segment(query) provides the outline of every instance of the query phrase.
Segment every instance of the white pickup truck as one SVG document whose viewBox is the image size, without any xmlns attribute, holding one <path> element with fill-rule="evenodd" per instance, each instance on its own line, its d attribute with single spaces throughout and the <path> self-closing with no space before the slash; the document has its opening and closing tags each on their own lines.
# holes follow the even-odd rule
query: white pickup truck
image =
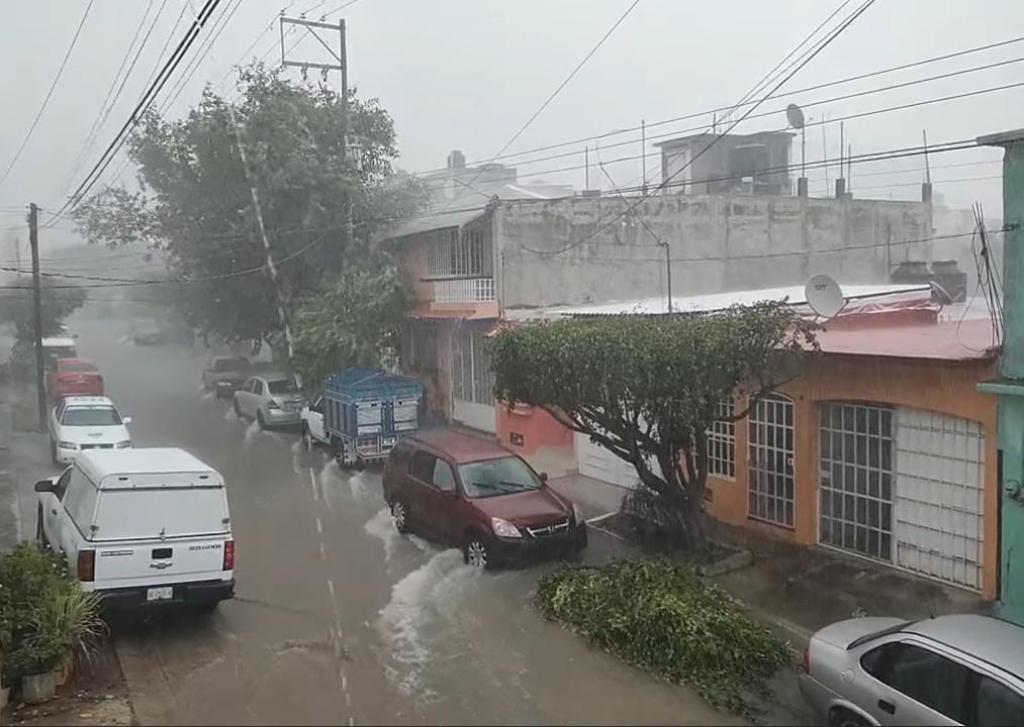
<svg viewBox="0 0 1024 727">
<path fill-rule="evenodd" d="M 35 488 L 39 498 L 37 536 L 41 546 L 52 548 L 64 556 L 84 590 L 100 593 L 105 608 L 132 608 L 169 604 L 191 605 L 212 609 L 222 600 L 233 597 L 235 551 L 224 481 L 219 473 L 184 450 L 174 448 L 84 450 L 61 476 L 37 482 Z"/>
</svg>

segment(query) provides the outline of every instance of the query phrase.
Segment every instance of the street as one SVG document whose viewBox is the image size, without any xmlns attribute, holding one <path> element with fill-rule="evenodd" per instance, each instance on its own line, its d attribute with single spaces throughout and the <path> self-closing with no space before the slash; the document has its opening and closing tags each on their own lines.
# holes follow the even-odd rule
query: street
<svg viewBox="0 0 1024 727">
<path fill-rule="evenodd" d="M 126 325 L 114 320 L 99 322 L 79 316 L 69 322 L 79 338 L 79 352 L 100 366 L 108 394 L 129 417 L 135 446 L 182 446 L 218 469 L 226 478 L 237 546 L 236 599 L 223 603 L 213 616 L 168 612 L 146 621 L 114 622 L 112 635 L 138 719 L 144 724 L 371 723 L 679 723 L 688 724 L 737 723 L 738 719 L 715 712 L 690 690 L 660 682 L 604 653 L 588 648 L 579 637 L 541 618 L 531 603 L 535 581 L 548 566 L 481 574 L 463 565 L 461 554 L 395 531 L 382 501 L 379 471 L 343 472 L 323 451 L 303 452 L 296 433 L 263 431 L 235 417 L 228 404 L 202 392 L 199 376 L 208 352 L 170 346 L 135 347 L 126 339 Z M 45 436 L 18 432 L 12 442 L 22 538 L 35 533 L 34 481 L 52 473 Z M 595 562 L 610 555 L 611 543 L 593 537 L 586 559 Z"/>
</svg>

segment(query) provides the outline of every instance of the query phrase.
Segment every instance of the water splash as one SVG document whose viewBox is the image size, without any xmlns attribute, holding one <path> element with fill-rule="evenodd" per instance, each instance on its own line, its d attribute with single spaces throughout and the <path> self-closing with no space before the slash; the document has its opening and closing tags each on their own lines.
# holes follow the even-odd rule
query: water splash
<svg viewBox="0 0 1024 727">
<path fill-rule="evenodd" d="M 250 423 L 245 432 L 244 439 L 244 444 L 248 446 L 252 444 L 265 433 L 260 428 L 258 422 L 254 420 Z"/>
<path fill-rule="evenodd" d="M 349 478 L 349 484 L 352 496 L 355 500 L 367 499 L 373 496 L 374 490 L 365 471 L 360 471 Z"/>
<path fill-rule="evenodd" d="M 395 528 L 388 508 L 381 508 L 365 525 L 365 530 L 370 535 L 381 540 L 385 553 L 385 562 L 391 561 L 401 535 Z"/>
<path fill-rule="evenodd" d="M 294 473 L 298 475 L 303 474 L 304 470 L 301 460 L 303 449 L 301 438 L 295 441 L 290 447 L 291 453 L 292 468 Z"/>
<path fill-rule="evenodd" d="M 424 682 L 424 674 L 435 657 L 427 636 L 437 624 L 455 609 L 469 586 L 480 577 L 479 570 L 464 564 L 461 551 L 451 549 L 439 552 L 420 567 L 408 574 L 393 586 L 391 600 L 380 612 L 378 627 L 397 667 L 394 671 L 385 670 L 401 692 L 408 696 L 416 695 L 422 698 L 431 698 L 437 695 Z M 441 638 L 439 646 L 444 649 L 446 640 Z"/>
<path fill-rule="evenodd" d="M 234 412 L 233 406 L 229 406 L 224 413 L 224 419 L 230 421 L 242 421 L 240 417 Z"/>
<path fill-rule="evenodd" d="M 206 401 L 214 400 L 216 396 L 215 392 L 211 391 L 204 391 L 202 398 L 205 402 Z"/>
</svg>

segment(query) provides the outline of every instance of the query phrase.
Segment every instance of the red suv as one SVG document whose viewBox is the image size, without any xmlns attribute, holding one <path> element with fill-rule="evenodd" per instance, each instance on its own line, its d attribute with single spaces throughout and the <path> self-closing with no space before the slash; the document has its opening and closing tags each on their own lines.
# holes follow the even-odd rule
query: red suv
<svg viewBox="0 0 1024 727">
<path fill-rule="evenodd" d="M 70 396 L 102 396 L 104 392 L 104 379 L 94 364 L 84 359 L 76 358 L 57 358 L 48 373 L 46 385 L 51 397 L 55 400 Z"/>
<path fill-rule="evenodd" d="M 518 562 L 550 554 L 576 556 L 587 544 L 586 525 L 574 504 L 548 487 L 546 475 L 536 473 L 523 459 L 495 443 L 455 431 L 440 430 L 413 434 L 402 438 L 391 452 L 383 473 L 384 497 L 390 508 L 396 528 L 403 533 L 416 524 L 441 542 L 462 547 L 465 562 L 478 567 Z"/>
</svg>

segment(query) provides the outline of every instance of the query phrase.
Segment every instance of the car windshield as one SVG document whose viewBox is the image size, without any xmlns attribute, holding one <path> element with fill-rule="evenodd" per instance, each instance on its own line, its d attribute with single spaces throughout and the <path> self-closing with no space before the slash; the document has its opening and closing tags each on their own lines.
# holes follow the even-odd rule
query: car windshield
<svg viewBox="0 0 1024 727">
<path fill-rule="evenodd" d="M 486 497 L 540 489 L 542 482 L 519 457 L 509 456 L 504 458 L 471 463 L 461 465 L 459 469 L 465 492 L 468 497 Z"/>
<path fill-rule="evenodd" d="M 297 391 L 297 388 L 294 380 L 289 378 L 290 379 L 281 379 L 268 381 L 268 389 L 271 394 L 280 394 L 293 393 Z"/>
<path fill-rule="evenodd" d="M 95 372 L 96 368 L 93 364 L 85 362 L 78 362 L 74 363 L 64 363 L 60 364 L 60 371 L 67 373 L 86 373 Z"/>
<path fill-rule="evenodd" d="M 221 359 L 216 361 L 214 365 L 214 370 L 218 372 L 243 370 L 249 367 L 249 361 L 244 358 L 233 358 L 229 359 Z"/>
<path fill-rule="evenodd" d="M 113 407 L 75 407 L 65 410 L 61 424 L 68 426 L 113 426 L 122 424 L 120 416 Z"/>
</svg>

